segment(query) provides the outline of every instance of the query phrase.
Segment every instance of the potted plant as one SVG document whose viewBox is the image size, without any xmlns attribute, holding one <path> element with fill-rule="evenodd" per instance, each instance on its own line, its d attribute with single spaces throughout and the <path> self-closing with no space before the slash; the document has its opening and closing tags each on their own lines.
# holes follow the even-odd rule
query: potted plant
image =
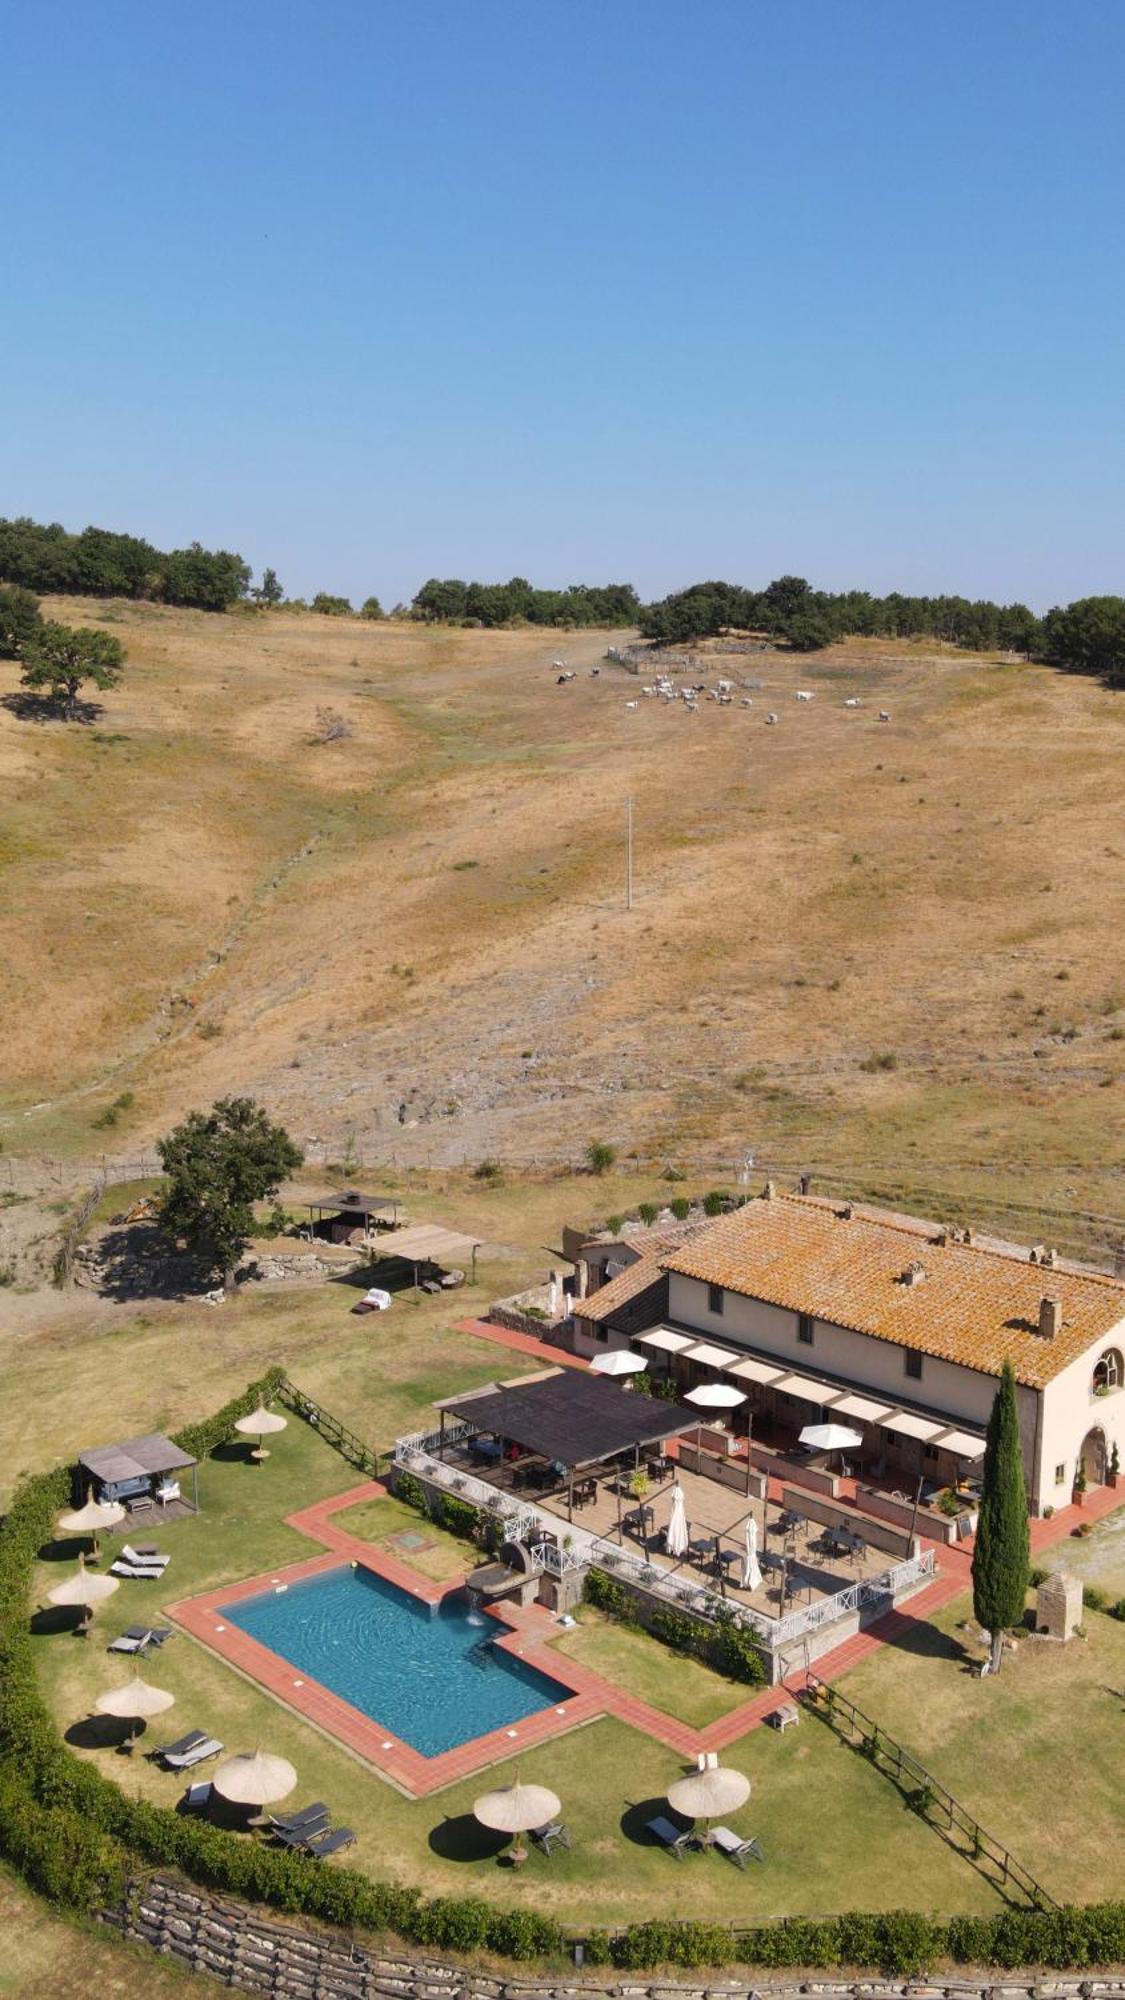
<svg viewBox="0 0 1125 2000">
<path fill-rule="evenodd" d="M 630 1490 L 632 1497 L 638 1500 L 644 1500 L 649 1490 L 650 1484 L 648 1472 L 642 1467 L 633 1472 L 630 1478 Z"/>
<path fill-rule="evenodd" d="M 1107 1474 L 1107 1485 L 1115 1489 L 1119 1483 L 1120 1469 L 1120 1458 L 1118 1442 L 1115 1440 L 1112 1447 Z"/>
<path fill-rule="evenodd" d="M 1080 1460 L 1076 1469 L 1073 1484 L 1073 1498 L 1074 1504 L 1080 1507 L 1084 1506 L 1084 1500 L 1088 1482 L 1084 1464 Z"/>
</svg>

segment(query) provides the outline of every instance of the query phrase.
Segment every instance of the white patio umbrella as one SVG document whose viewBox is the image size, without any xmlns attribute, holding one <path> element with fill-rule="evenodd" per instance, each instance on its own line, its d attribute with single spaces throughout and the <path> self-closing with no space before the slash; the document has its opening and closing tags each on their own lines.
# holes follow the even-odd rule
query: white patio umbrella
<svg viewBox="0 0 1125 2000">
<path fill-rule="evenodd" d="M 287 1419 L 259 1404 L 257 1409 L 235 1421 L 234 1428 L 243 1435 L 252 1435 L 258 1437 L 258 1444 L 252 1455 L 260 1461 L 269 1455 L 262 1443 L 264 1435 L 277 1433 L 287 1428 Z"/>
<path fill-rule="evenodd" d="M 714 1410 L 732 1409 L 747 1401 L 746 1393 L 739 1390 L 731 1384 L 714 1382 L 702 1384 L 687 1393 L 685 1400 L 698 1408 Z"/>
<path fill-rule="evenodd" d="M 752 1515 L 748 1515 L 745 1530 L 745 1552 L 741 1580 L 741 1588 L 750 1591 L 757 1590 L 762 1580 L 762 1574 L 758 1558 L 758 1532 L 756 1520 Z"/>
<path fill-rule="evenodd" d="M 812 1449 L 830 1452 L 860 1447 L 863 1441 L 861 1434 L 846 1426 L 829 1422 L 804 1427 L 799 1434 L 799 1441 Z"/>
<path fill-rule="evenodd" d="M 165 1711 L 174 1705 L 175 1697 L 169 1692 L 150 1685 L 139 1675 L 135 1675 L 128 1682 L 110 1689 L 96 1698 L 95 1707 L 98 1713 L 124 1718 L 136 1723 Z M 135 1729 L 130 1732 L 130 1738 L 137 1733 Z"/>
<path fill-rule="evenodd" d="M 670 1556 L 679 1559 L 687 1553 L 689 1538 L 684 1491 L 677 1481 L 673 1489 L 670 1518 L 665 1531 L 665 1550 Z"/>
<path fill-rule="evenodd" d="M 615 1349 L 595 1356 L 590 1364 L 591 1372 L 610 1377 L 622 1377 L 642 1372 L 646 1369 L 647 1364 L 643 1358 L 626 1349 Z"/>
<path fill-rule="evenodd" d="M 78 1569 L 48 1592 L 49 1603 L 59 1606 L 91 1606 L 108 1598 L 119 1588 L 120 1579 L 85 1570 L 85 1557 L 80 1555 Z"/>
<path fill-rule="evenodd" d="M 281 1800 L 294 1789 L 298 1781 L 296 1770 L 287 1760 L 256 1750 L 252 1753 L 240 1753 L 225 1760 L 217 1769 L 212 1780 L 214 1789 L 230 1802 L 255 1806 L 264 1806 Z"/>
<path fill-rule="evenodd" d="M 521 1784 L 518 1775 L 513 1785 L 489 1791 L 473 1802 L 474 1817 L 488 1829 L 513 1835 L 516 1839 L 510 1854 L 517 1864 L 526 1858 L 526 1851 L 517 1843 L 520 1834 L 545 1825 L 557 1819 L 561 1811 L 561 1803 L 557 1795 L 545 1787 Z"/>
<path fill-rule="evenodd" d="M 728 1767 L 715 1766 L 694 1772 L 670 1786 L 667 1796 L 668 1803 L 685 1818 L 709 1820 L 742 1806 L 751 1794 L 751 1782 L 743 1773 Z"/>
</svg>

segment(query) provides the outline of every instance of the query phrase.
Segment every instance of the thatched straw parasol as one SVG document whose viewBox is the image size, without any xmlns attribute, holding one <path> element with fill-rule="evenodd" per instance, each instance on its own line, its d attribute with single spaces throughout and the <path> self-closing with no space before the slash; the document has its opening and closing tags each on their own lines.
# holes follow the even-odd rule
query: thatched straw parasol
<svg viewBox="0 0 1125 2000">
<path fill-rule="evenodd" d="M 742 1772 L 726 1767 L 714 1766 L 694 1772 L 670 1786 L 667 1796 L 668 1803 L 685 1818 L 708 1820 L 742 1806 L 751 1794 L 751 1782 Z"/>
<path fill-rule="evenodd" d="M 269 1455 L 262 1443 L 264 1435 L 277 1433 L 287 1428 L 287 1419 L 259 1404 L 257 1409 L 235 1421 L 234 1428 L 243 1435 L 256 1436 L 259 1442 L 250 1455 L 257 1461 L 262 1461 Z"/>
<path fill-rule="evenodd" d="M 58 1527 L 62 1532 L 84 1535 L 91 1535 L 96 1539 L 99 1533 L 107 1531 L 119 1525 L 126 1517 L 126 1509 L 121 1503 L 108 1501 L 95 1502 L 90 1491 L 87 1496 L 86 1503 L 82 1508 L 61 1514 L 58 1518 Z"/>
<path fill-rule="evenodd" d="M 119 1588 L 120 1579 L 86 1571 L 84 1556 L 80 1556 L 78 1568 L 47 1593 L 49 1602 L 59 1606 L 91 1606 L 108 1598 Z"/>
<path fill-rule="evenodd" d="M 287 1760 L 256 1750 L 252 1753 L 242 1753 L 231 1757 L 219 1766 L 212 1781 L 214 1790 L 229 1801 L 254 1806 L 264 1806 L 281 1800 L 294 1789 L 298 1781 L 297 1772 Z"/>
<path fill-rule="evenodd" d="M 134 1675 L 130 1681 L 110 1689 L 96 1698 L 95 1707 L 98 1713 L 127 1719 L 136 1725 L 147 1718 L 164 1712 L 174 1704 L 175 1698 L 171 1693 L 153 1686 L 145 1681 L 140 1675 Z M 130 1733 L 130 1740 L 137 1732 L 135 1727 Z"/>
<path fill-rule="evenodd" d="M 561 1803 L 558 1797 L 546 1787 L 522 1784 L 518 1778 L 511 1786 L 496 1789 L 483 1795 L 474 1802 L 473 1811 L 475 1818 L 486 1828 L 515 1836 L 515 1842 L 511 1850 L 511 1859 L 516 1866 L 526 1859 L 526 1850 L 519 1844 L 518 1835 L 545 1825 L 558 1818 L 561 1811 Z"/>
</svg>

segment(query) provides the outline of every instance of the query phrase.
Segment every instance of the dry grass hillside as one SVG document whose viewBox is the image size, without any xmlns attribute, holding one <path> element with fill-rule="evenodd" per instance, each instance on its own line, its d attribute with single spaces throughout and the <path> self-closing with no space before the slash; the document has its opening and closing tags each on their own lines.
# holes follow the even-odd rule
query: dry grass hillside
<svg viewBox="0 0 1125 2000">
<path fill-rule="evenodd" d="M 656 1159 L 740 1155 L 858 1172 L 891 1186 L 962 1187 L 1118 1212 L 1125 1052 L 1121 790 L 1125 698 L 1043 669 L 891 644 L 860 643 L 802 661 L 770 653 L 748 667 L 765 681 L 751 708 L 637 702 L 638 683 L 613 666 L 588 677 L 606 637 L 445 631 L 285 614 L 220 617 L 140 605 L 56 600 L 50 616 L 107 624 L 129 648 L 127 677 L 93 724 L 38 723 L 0 705 L 0 970 L 5 1050 L 0 1135 L 6 1150 L 82 1158 L 134 1149 L 185 1108 L 235 1088 L 261 1095 L 301 1139 L 407 1164 L 576 1157 L 593 1134 Z M 624 910 L 624 800 L 636 798 L 636 907 Z M 349 737 L 316 741 L 321 708 L 346 717 Z M 580 672 L 561 688 L 549 663 L 561 651 Z M 134 1097 L 110 1129 L 97 1121 L 122 1093 Z M 1 664 L 0 695 L 17 689 L 16 667 Z"/>
</svg>

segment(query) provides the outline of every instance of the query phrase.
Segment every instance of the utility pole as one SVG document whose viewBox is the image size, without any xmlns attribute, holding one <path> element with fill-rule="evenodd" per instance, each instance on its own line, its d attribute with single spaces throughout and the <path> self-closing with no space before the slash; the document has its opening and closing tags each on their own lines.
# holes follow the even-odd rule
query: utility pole
<svg viewBox="0 0 1125 2000">
<path fill-rule="evenodd" d="M 633 798 L 630 794 L 626 801 L 627 826 L 626 831 L 626 910 L 633 911 Z"/>
</svg>

